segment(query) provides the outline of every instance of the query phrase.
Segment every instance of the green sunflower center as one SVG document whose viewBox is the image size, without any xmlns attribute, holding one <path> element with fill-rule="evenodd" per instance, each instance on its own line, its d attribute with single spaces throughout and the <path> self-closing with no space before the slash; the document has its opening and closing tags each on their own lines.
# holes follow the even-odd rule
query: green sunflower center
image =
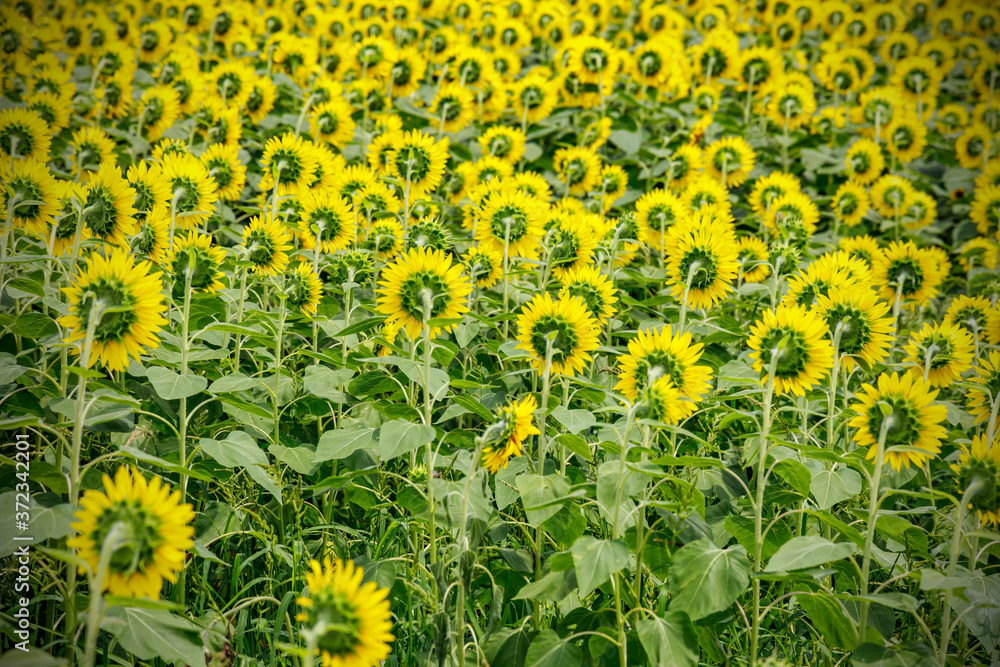
<svg viewBox="0 0 1000 667">
<path fill-rule="evenodd" d="M 696 247 L 686 251 L 679 262 L 680 278 L 686 284 L 690 275 L 690 287 L 697 290 L 706 289 L 712 285 L 718 276 L 716 256 L 707 248 L 700 248 Z"/>
<path fill-rule="evenodd" d="M 426 178 L 430 171 L 431 167 L 431 157 L 427 150 L 422 146 L 408 145 L 401 148 L 397 151 L 396 164 L 397 171 L 405 178 L 408 174 L 411 182 L 412 183 L 420 183 Z"/>
<path fill-rule="evenodd" d="M 138 233 L 130 240 L 130 247 L 133 253 L 141 256 L 143 255 L 148 256 L 156 249 L 157 239 L 155 232 L 152 226 L 144 223 L 140 228 Z"/>
<path fill-rule="evenodd" d="M 90 190 L 84 204 L 83 219 L 89 229 L 98 237 L 105 238 L 114 233 L 117 227 L 118 215 L 117 203 L 112 192 L 105 185 L 95 184 Z"/>
<path fill-rule="evenodd" d="M 510 154 L 513 148 L 513 141 L 509 135 L 501 134 L 491 137 L 488 146 L 490 155 L 499 158 L 503 158 Z"/>
<path fill-rule="evenodd" d="M 190 269 L 191 275 L 190 286 L 192 290 L 206 290 L 211 288 L 215 283 L 218 267 L 205 250 L 192 246 L 179 248 L 174 255 L 171 268 L 174 276 L 176 289 L 184 289 L 186 285 L 186 274 Z"/>
<path fill-rule="evenodd" d="M 638 61 L 639 68 L 643 75 L 647 77 L 654 76 L 662 70 L 662 59 L 659 54 L 654 51 L 647 51 L 642 54 Z"/>
<path fill-rule="evenodd" d="M 589 312 L 596 319 L 601 319 L 605 304 L 604 298 L 601 293 L 592 283 L 582 281 L 567 285 L 567 290 L 571 297 L 581 297 L 584 301 Z"/>
<path fill-rule="evenodd" d="M 843 354 L 858 354 L 871 340 L 871 325 L 867 315 L 862 311 L 846 304 L 837 304 L 827 312 L 826 319 L 831 332 L 836 332 L 838 327 L 840 328 L 839 352 Z"/>
<path fill-rule="evenodd" d="M 922 367 L 926 362 L 929 357 L 931 370 L 937 370 L 948 366 L 953 360 L 954 346 L 948 338 L 938 335 L 930 335 L 918 349 L 921 354 L 919 361 Z"/>
<path fill-rule="evenodd" d="M 274 152 L 271 162 L 273 171 L 276 172 L 276 178 L 280 184 L 297 184 L 303 175 L 304 167 L 302 158 L 297 151 L 283 147 L 279 147 Z"/>
<path fill-rule="evenodd" d="M 575 327 L 572 322 L 568 321 L 563 316 L 547 314 L 539 317 L 532 327 L 529 340 L 533 350 L 540 358 L 545 359 L 547 352 L 547 341 L 551 339 L 553 363 L 563 363 L 573 356 L 578 344 L 579 338 Z"/>
<path fill-rule="evenodd" d="M 129 575 L 144 571 L 147 565 L 154 561 L 156 548 L 161 544 L 163 538 L 160 534 L 161 523 L 159 519 L 152 515 L 135 500 L 117 502 L 108 508 L 98 517 L 96 529 L 92 537 L 98 550 L 103 547 L 113 528 L 117 523 L 120 531 L 116 547 L 111 555 L 110 568 L 112 572 Z"/>
<path fill-rule="evenodd" d="M 319 638 L 317 644 L 318 651 L 337 657 L 351 654 L 361 642 L 361 620 L 353 603 L 335 594 L 323 591 L 313 598 L 313 607 L 310 611 L 311 621 L 326 629 Z"/>
<path fill-rule="evenodd" d="M 575 233 L 564 230 L 560 230 L 556 232 L 550 255 L 553 266 L 559 266 L 573 263 L 578 259 L 579 247 L 579 241 Z"/>
<path fill-rule="evenodd" d="M 29 156 L 33 154 L 35 143 L 35 138 L 31 131 L 27 126 L 14 122 L 0 129 L 0 148 L 12 156 Z"/>
<path fill-rule="evenodd" d="M 229 185 L 233 180 L 234 175 L 232 167 L 226 159 L 220 157 L 209 160 L 206 166 L 209 168 L 209 175 L 213 178 L 220 189 Z"/>
<path fill-rule="evenodd" d="M 400 288 L 400 295 L 403 308 L 410 316 L 422 321 L 425 315 L 429 320 L 437 317 L 446 310 L 451 303 L 452 299 L 448 285 L 440 274 L 427 271 L 417 271 L 404 280 Z M 428 304 L 430 308 L 430 313 L 424 313 Z"/>
<path fill-rule="evenodd" d="M 197 182 L 190 178 L 185 176 L 176 176 L 170 182 L 171 190 L 176 198 L 175 212 L 178 214 L 197 211 L 201 199 L 199 187 Z M 177 198 L 177 192 L 181 194 Z"/>
<path fill-rule="evenodd" d="M 456 120 L 461 114 L 463 110 L 461 100 L 454 96 L 447 96 L 440 99 L 438 105 L 440 111 L 440 115 L 446 123 Z"/>
<path fill-rule="evenodd" d="M 141 115 L 142 123 L 144 128 L 148 128 L 155 125 L 162 118 L 164 110 L 164 103 L 161 98 L 153 96 L 148 99 L 142 108 Z"/>
<path fill-rule="evenodd" d="M 413 224 L 410 228 L 407 240 L 407 248 L 426 247 L 441 250 L 445 250 L 450 246 L 447 232 L 439 225 L 432 221 L 426 221 Z"/>
<path fill-rule="evenodd" d="M 502 241 L 517 242 L 526 236 L 528 231 L 528 223 L 527 216 L 523 210 L 515 206 L 507 205 L 499 208 L 495 211 L 490 220 L 491 231 L 495 238 Z"/>
<path fill-rule="evenodd" d="M 84 331 L 90 326 L 91 310 L 95 303 L 100 316 L 95 329 L 95 341 L 100 343 L 121 342 L 130 332 L 138 318 L 132 306 L 134 302 L 133 295 L 122 281 L 116 278 L 102 278 L 88 285 L 75 309 Z M 112 308 L 116 310 L 101 313 L 100 311 Z"/>
<path fill-rule="evenodd" d="M 636 359 L 635 378 L 636 389 L 640 391 L 644 388 L 651 385 L 661 377 L 669 377 L 674 386 L 680 388 L 685 385 L 684 375 L 685 369 L 673 353 L 665 350 L 652 350 Z"/>
<path fill-rule="evenodd" d="M 909 257 L 905 257 L 891 262 L 887 272 L 889 285 L 897 288 L 902 285 L 902 295 L 908 296 L 920 290 L 924 282 L 924 277 L 923 272 L 919 264 L 915 259 Z"/>
<path fill-rule="evenodd" d="M 845 216 L 849 216 L 853 214 L 858 210 L 859 202 L 857 195 L 852 192 L 846 192 L 837 200 L 837 207 L 841 215 Z"/>
<path fill-rule="evenodd" d="M 877 405 L 870 408 L 868 415 L 868 428 L 873 438 L 878 438 L 883 424 L 883 419 L 889 420 L 886 426 L 886 438 L 885 443 L 887 447 L 900 445 L 913 446 L 920 440 L 920 413 L 918 409 L 908 403 L 904 397 L 885 396 L 881 398 L 880 403 L 889 406 L 890 412 L 889 416 L 883 416 L 883 412 Z"/>
<path fill-rule="evenodd" d="M 762 338 L 760 346 L 760 357 L 765 369 L 769 369 L 774 351 L 787 335 L 788 339 L 783 349 L 778 351 L 775 369 L 775 376 L 784 379 L 797 377 L 805 371 L 809 358 L 804 335 L 798 330 L 776 326 L 765 334 Z"/>
<path fill-rule="evenodd" d="M 44 200 L 44 196 L 38 183 L 28 178 L 20 177 L 15 177 L 9 183 L 8 187 L 11 187 L 15 193 L 12 201 L 16 208 L 14 211 L 16 218 L 33 220 L 39 216 L 41 209 L 41 204 L 31 204 L 22 202 L 34 201 L 36 202 Z"/>
<path fill-rule="evenodd" d="M 250 233 L 247 240 L 247 257 L 250 262 L 257 266 L 269 266 L 277 252 L 275 240 L 270 234 L 263 230 L 257 229 Z"/>
<path fill-rule="evenodd" d="M 853 154 L 850 159 L 852 169 L 856 175 L 863 175 L 867 173 L 871 167 L 873 161 L 871 155 L 864 151 L 858 151 Z"/>
</svg>

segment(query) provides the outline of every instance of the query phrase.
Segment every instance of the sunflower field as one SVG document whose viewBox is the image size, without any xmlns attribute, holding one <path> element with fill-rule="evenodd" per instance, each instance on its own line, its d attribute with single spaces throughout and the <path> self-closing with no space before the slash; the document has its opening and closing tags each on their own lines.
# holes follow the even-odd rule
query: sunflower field
<svg viewBox="0 0 1000 667">
<path fill-rule="evenodd" d="M 1000 3 L 980 0 L 7 0 L 0 7 L 0 207 L 0 667 L 492 667 L 761 666 L 955 667 L 1000 664 Z"/>
</svg>

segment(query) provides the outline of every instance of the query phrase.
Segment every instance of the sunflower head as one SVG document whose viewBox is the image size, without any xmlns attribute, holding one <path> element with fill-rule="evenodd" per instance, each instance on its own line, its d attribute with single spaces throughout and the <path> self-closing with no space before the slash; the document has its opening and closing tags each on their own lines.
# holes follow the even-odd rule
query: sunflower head
<svg viewBox="0 0 1000 667">
<path fill-rule="evenodd" d="M 295 266 L 286 270 L 284 278 L 284 291 L 285 303 L 288 307 L 298 309 L 306 318 L 311 318 L 316 314 L 322 295 L 322 283 L 310 264 L 305 262 L 300 262 Z"/>
<path fill-rule="evenodd" d="M 321 563 L 315 560 L 311 561 L 311 572 L 306 575 L 307 590 L 296 602 L 302 610 L 296 618 L 312 636 L 323 665 L 377 665 L 389 655 L 393 635 L 389 632 L 392 626 L 387 589 L 378 589 L 376 582 L 362 583 L 364 571 L 355 567 L 354 562 L 328 559 Z"/>
<path fill-rule="evenodd" d="M 472 247 L 466 252 L 463 260 L 470 278 L 476 281 L 477 286 L 481 288 L 489 288 L 496 284 L 503 275 L 503 256 L 495 250 L 486 246 Z"/>
<path fill-rule="evenodd" d="M 583 370 L 584 364 L 591 359 L 590 352 L 598 347 L 597 322 L 590 316 L 584 301 L 578 297 L 553 299 L 549 293 L 537 296 L 525 306 L 518 319 L 519 333 L 519 348 L 527 351 L 532 357 L 532 365 L 538 370 L 544 372 L 551 359 L 550 371 L 557 374 L 572 375 Z"/>
<path fill-rule="evenodd" d="M 468 278 L 462 274 L 462 265 L 453 263 L 450 255 L 440 250 L 420 246 L 410 250 L 384 269 L 380 283 L 378 312 L 388 315 L 390 319 L 402 321 L 411 339 L 416 339 L 427 325 L 430 329 L 430 335 L 437 336 L 442 327 L 428 324 L 431 320 L 460 318 L 469 309 L 465 301 L 472 288 Z M 454 324 L 449 324 L 444 327 L 450 331 Z"/>
<path fill-rule="evenodd" d="M 189 289 L 197 292 L 214 293 L 223 287 L 221 266 L 226 256 L 226 249 L 213 245 L 211 236 L 191 231 L 186 236 L 175 238 L 165 260 L 168 273 L 173 281 L 173 292 L 175 296 L 181 296 Z"/>
<path fill-rule="evenodd" d="M 92 571 L 96 572 L 103 552 L 110 551 L 107 575 L 101 585 L 104 590 L 119 596 L 158 598 L 164 581 L 175 581 L 177 572 L 183 568 L 186 549 L 191 549 L 194 529 L 190 524 L 194 516 L 191 504 L 180 504 L 180 493 L 163 484 L 159 476 L 148 480 L 137 470 L 121 466 L 113 479 L 104 474 L 103 489 L 85 491 L 73 528 L 79 534 L 68 541 L 68 546 L 75 548 Z"/>
<path fill-rule="evenodd" d="M 534 413 L 539 405 L 532 394 L 520 401 L 513 401 L 498 410 L 497 421 L 487 429 L 482 438 L 485 445 L 482 456 L 482 465 L 491 473 L 495 473 L 507 466 L 511 458 L 522 455 L 524 444 L 531 435 L 537 435 L 541 433 L 534 423 Z"/>
<path fill-rule="evenodd" d="M 982 523 L 994 527 L 1000 524 L 1000 437 L 995 437 L 992 444 L 988 443 L 986 436 L 981 434 L 974 436 L 969 445 L 960 444 L 961 452 L 959 463 L 951 466 L 956 475 L 957 492 L 962 495 L 974 485 L 979 486 L 970 498 L 969 509 L 975 509 Z"/>
<path fill-rule="evenodd" d="M 243 234 L 243 244 L 246 249 L 246 258 L 251 264 L 251 269 L 258 275 L 264 275 L 273 276 L 283 272 L 289 258 L 287 252 L 292 249 L 289 236 L 280 222 L 276 221 L 265 222 L 260 216 L 254 216 L 245 228 Z"/>
<path fill-rule="evenodd" d="M 828 329 L 826 322 L 811 310 L 796 304 L 783 304 L 775 310 L 765 312 L 763 318 L 750 327 L 750 337 L 748 342 L 755 369 L 766 374 L 765 382 L 774 368 L 774 388 L 780 393 L 792 393 L 798 396 L 804 396 L 806 391 L 819 382 L 833 365 L 833 348 L 826 336 Z"/>
</svg>

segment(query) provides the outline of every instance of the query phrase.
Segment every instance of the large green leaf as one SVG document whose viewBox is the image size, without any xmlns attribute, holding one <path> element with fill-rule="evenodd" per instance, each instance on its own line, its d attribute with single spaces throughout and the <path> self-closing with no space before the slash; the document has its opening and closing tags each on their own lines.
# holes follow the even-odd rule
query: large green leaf
<svg viewBox="0 0 1000 667">
<path fill-rule="evenodd" d="M 662 618 L 656 617 L 638 622 L 636 627 L 639 639 L 646 652 L 650 664 L 659 667 L 696 667 L 699 661 L 698 638 L 693 624 L 689 616 L 682 611 L 669 612 Z"/>
<path fill-rule="evenodd" d="M 263 468 L 269 465 L 267 454 L 260 448 L 252 437 L 243 431 L 233 431 L 228 434 L 225 440 L 202 438 L 199 443 L 203 451 L 219 463 L 228 468 L 243 467 L 253 479 L 281 502 L 281 490 L 277 485 L 266 473 Z"/>
<path fill-rule="evenodd" d="M 796 593 L 796 600 L 808 616 L 812 624 L 822 636 L 824 641 L 830 646 L 844 650 L 853 650 L 857 645 L 857 627 L 841 605 L 836 599 L 824 593 L 811 594 L 807 593 Z"/>
<path fill-rule="evenodd" d="M 528 649 L 525 659 L 525 667 L 563 667 L 582 664 L 583 656 L 582 649 L 575 644 L 563 639 L 553 630 L 547 629 L 539 633 L 534 639 Z"/>
<path fill-rule="evenodd" d="M 918 642 L 906 642 L 906 643 L 890 646 L 882 646 L 868 643 L 860 645 L 851 657 L 851 664 L 855 667 L 934 667 L 937 663 L 930 648 Z"/>
<path fill-rule="evenodd" d="M 591 411 L 578 409 L 572 410 L 566 408 L 561 405 L 552 410 L 551 415 L 571 433 L 575 434 L 580 432 L 595 425 L 597 421 Z"/>
<path fill-rule="evenodd" d="M 388 461 L 417 449 L 433 441 L 435 436 L 435 429 L 430 426 L 399 420 L 394 420 L 385 423 L 380 427 L 378 452 L 383 461 Z"/>
<path fill-rule="evenodd" d="M 63 667 L 68 664 L 66 658 L 57 658 L 52 656 L 38 648 L 29 645 L 28 651 L 23 651 L 15 649 L 8 650 L 0 659 L 0 667 Z"/>
<path fill-rule="evenodd" d="M 806 536 L 796 537 L 782 545 L 769 561 L 765 569 L 769 572 L 788 571 L 811 568 L 847 557 L 857 552 L 857 546 L 849 542 L 835 543 L 821 536 Z"/>
<path fill-rule="evenodd" d="M 329 460 L 339 460 L 349 456 L 358 450 L 370 447 L 374 438 L 375 428 L 360 426 L 354 426 L 341 429 L 336 429 L 323 433 L 319 441 L 315 455 L 315 462 L 321 462 Z"/>
<path fill-rule="evenodd" d="M 748 586 L 750 566 L 746 550 L 739 545 L 720 550 L 704 538 L 684 546 L 676 552 L 670 570 L 669 579 L 673 597 L 670 603 L 670 611 L 684 611 L 695 621 L 728 608 Z"/>
<path fill-rule="evenodd" d="M 17 495 L 13 490 L 0 494 L 0 557 L 5 557 L 15 552 L 18 547 L 28 544 L 36 545 L 50 539 L 64 537 L 71 532 L 70 524 L 73 522 L 75 510 L 70 504 L 63 504 L 47 507 L 39 504 L 33 496 L 28 501 L 29 526 L 27 531 L 18 531 L 15 519 L 15 509 L 23 512 L 23 508 L 16 508 Z M 33 538 L 32 542 L 14 540 L 15 536 L 29 536 Z"/>
<path fill-rule="evenodd" d="M 521 496 L 528 522 L 531 526 L 536 527 L 558 512 L 561 506 L 561 499 L 569 493 L 569 483 L 565 477 L 560 475 L 541 475 L 527 472 L 516 479 L 516 484 Z"/>
<path fill-rule="evenodd" d="M 734 537 L 741 546 L 749 552 L 755 548 L 755 527 L 753 518 L 737 515 L 730 515 L 725 518 L 724 525 L 727 532 Z M 762 547 L 762 557 L 766 559 L 771 557 L 781 546 L 792 538 L 792 534 L 789 528 L 782 522 L 777 522 L 771 526 L 764 535 Z"/>
<path fill-rule="evenodd" d="M 111 607 L 105 615 L 101 627 L 117 637 L 122 648 L 143 660 L 158 658 L 168 662 L 196 665 L 204 664 L 204 650 L 201 638 L 201 628 L 190 621 L 164 610 L 133 607 Z"/>
<path fill-rule="evenodd" d="M 810 491 L 819 509 L 825 510 L 840 502 L 847 500 L 861 493 L 862 481 L 860 475 L 851 469 L 841 467 L 835 470 L 822 470 L 815 473 L 810 486 Z"/>
<path fill-rule="evenodd" d="M 147 376 L 159 396 L 166 400 L 172 400 L 190 397 L 206 389 L 208 385 L 207 379 L 203 376 L 191 374 L 181 375 L 161 366 L 150 366 L 147 371 Z"/>
<path fill-rule="evenodd" d="M 595 588 L 608 580 L 610 576 L 619 571 L 627 565 L 629 560 L 629 550 L 622 540 L 601 540 L 585 534 L 573 544 L 571 551 L 576 569 L 581 597 L 587 597 Z"/>
<path fill-rule="evenodd" d="M 346 402 L 347 396 L 341 389 L 345 383 L 353 377 L 354 371 L 345 368 L 333 369 L 321 365 L 315 364 L 306 367 L 303 383 L 306 390 L 318 397 L 335 402 L 341 403 Z"/>
</svg>

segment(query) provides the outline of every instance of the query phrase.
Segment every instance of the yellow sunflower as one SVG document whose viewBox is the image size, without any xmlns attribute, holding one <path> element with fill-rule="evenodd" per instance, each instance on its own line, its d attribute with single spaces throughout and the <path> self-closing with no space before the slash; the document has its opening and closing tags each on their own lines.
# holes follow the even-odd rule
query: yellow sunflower
<svg viewBox="0 0 1000 667">
<path fill-rule="evenodd" d="M 740 274 L 744 283 L 762 283 L 771 273 L 771 268 L 769 264 L 769 250 L 767 244 L 762 240 L 754 236 L 744 236 L 737 241 L 737 260 L 740 266 Z"/>
<path fill-rule="evenodd" d="M 336 193 L 329 191 L 315 191 L 307 193 L 302 199 L 303 207 L 302 215 L 298 223 L 302 235 L 303 247 L 310 250 L 316 248 L 317 239 L 320 239 L 320 251 L 331 254 L 344 249 L 354 242 L 356 233 L 355 213 L 350 203 Z"/>
<path fill-rule="evenodd" d="M 901 301 L 910 301 L 922 306 L 937 294 L 938 286 L 943 278 L 939 264 L 933 256 L 925 250 L 917 248 L 912 241 L 905 242 L 892 242 L 873 259 L 872 275 L 879 290 L 880 297 L 890 303 L 895 303 L 897 291 Z"/>
<path fill-rule="evenodd" d="M 879 145 L 870 139 L 861 138 L 849 148 L 846 157 L 846 165 L 849 177 L 861 185 L 867 185 L 878 179 L 885 167 L 885 160 Z"/>
<path fill-rule="evenodd" d="M 217 184 L 210 174 L 209 169 L 202 161 L 190 154 L 174 153 L 164 157 L 160 167 L 160 173 L 172 196 L 167 207 L 176 229 L 193 229 L 212 215 L 218 195 Z"/>
<path fill-rule="evenodd" d="M 388 316 L 389 320 L 403 321 L 408 336 L 415 341 L 423 332 L 425 320 L 460 318 L 468 309 L 466 298 L 473 289 L 468 278 L 462 274 L 462 264 L 453 264 L 451 256 L 441 250 L 425 248 L 413 248 L 384 269 L 381 276 L 377 311 Z M 430 335 L 436 337 L 440 333 L 442 326 L 430 326 Z M 448 324 L 443 328 L 450 332 L 455 324 Z"/>
<path fill-rule="evenodd" d="M 154 142 L 163 136 L 164 132 L 173 125 L 180 115 L 180 97 L 176 89 L 168 85 L 157 85 L 146 89 L 138 101 L 133 115 L 137 118 L 138 130 L 143 133 L 148 141 Z"/>
<path fill-rule="evenodd" d="M 82 357 L 88 329 L 93 323 L 94 335 L 89 356 L 83 363 L 87 369 L 97 363 L 112 371 L 125 370 L 130 358 L 138 360 L 146 349 L 159 346 L 158 330 L 168 321 L 161 314 L 167 309 L 163 299 L 161 273 L 150 273 L 151 265 L 149 261 L 134 262 L 134 258 L 123 248 L 113 248 L 103 256 L 95 253 L 90 256 L 84 269 L 70 286 L 63 289 L 69 303 L 69 314 L 59 319 L 59 323 L 70 330 L 64 342 L 79 343 L 74 350 Z"/>
<path fill-rule="evenodd" d="M 67 541 L 67 546 L 74 549 L 92 572 L 96 573 L 103 553 L 110 552 L 106 577 L 100 584 L 102 590 L 118 596 L 159 599 L 164 580 L 174 582 L 178 572 L 183 569 L 186 553 L 193 545 L 194 526 L 189 525 L 195 517 L 191 504 L 181 504 L 180 491 L 172 491 L 157 475 L 148 481 L 137 469 L 121 466 L 113 479 L 103 474 L 103 490 L 89 489 L 84 493 L 72 527 L 78 534 Z M 87 570 L 80 565 L 81 574 Z"/>
<path fill-rule="evenodd" d="M 531 356 L 532 366 L 539 372 L 545 372 L 547 356 L 551 350 L 551 373 L 570 376 L 583 371 L 584 364 L 591 360 L 590 352 L 598 348 L 597 323 L 590 315 L 583 299 L 578 297 L 553 299 L 549 293 L 536 296 L 524 306 L 518 318 L 518 348 L 527 351 Z"/>
<path fill-rule="evenodd" d="M 855 181 L 847 181 L 839 187 L 834 196 L 831 205 L 836 219 L 839 224 L 843 224 L 849 227 L 854 227 L 861 223 L 870 208 L 870 198 L 867 190 L 859 183 Z"/>
<path fill-rule="evenodd" d="M 243 230 L 243 245 L 246 250 L 246 258 L 251 264 L 252 271 L 258 275 L 275 276 L 283 272 L 289 260 L 288 251 L 292 249 L 290 242 L 291 238 L 287 233 L 283 224 L 278 221 L 265 222 L 260 216 L 254 216 Z"/>
<path fill-rule="evenodd" d="M 1000 325 L 1000 313 L 987 298 L 979 296 L 958 295 L 949 306 L 942 320 L 942 324 L 950 326 L 957 326 L 965 329 L 976 339 L 984 340 L 994 344 L 994 338 L 1000 333 L 997 329 Z"/>
<path fill-rule="evenodd" d="M 548 247 L 548 257 L 554 275 L 561 279 L 568 273 L 585 267 L 591 264 L 597 243 L 592 227 L 587 224 L 583 219 L 566 217 L 559 220 L 546 236 L 546 240 Z"/>
<path fill-rule="evenodd" d="M 213 294 L 223 287 L 221 265 L 226 255 L 226 248 L 212 246 L 212 236 L 191 230 L 186 237 L 176 237 L 166 255 L 163 265 L 173 283 L 173 294 L 177 297 L 184 295 L 187 289 L 197 292 Z"/>
<path fill-rule="evenodd" d="M 711 210 L 693 215 L 680 226 L 672 228 L 673 246 L 669 250 L 667 272 L 672 294 L 679 301 L 686 298 L 689 305 L 696 308 L 712 308 L 731 291 L 739 269 L 739 258 L 737 242 L 729 218 Z"/>
<path fill-rule="evenodd" d="M 316 141 L 329 143 L 336 148 L 342 148 L 353 138 L 356 125 L 351 115 L 352 111 L 350 104 L 343 97 L 339 97 L 328 100 L 317 105 L 310 110 L 312 135 Z"/>
<path fill-rule="evenodd" d="M 873 290 L 857 286 L 838 285 L 833 287 L 825 294 L 818 296 L 815 304 L 818 314 L 827 322 L 832 342 L 839 336 L 839 343 L 834 351 L 841 357 L 842 367 L 849 372 L 857 365 L 856 358 L 864 361 L 869 369 L 885 361 L 893 342 L 894 324 L 889 312 L 889 305 L 879 300 Z"/>
<path fill-rule="evenodd" d="M 428 109 L 434 127 L 447 132 L 457 132 L 467 127 L 475 117 L 476 103 L 475 96 L 471 90 L 457 83 L 443 83 L 438 90 Z"/>
<path fill-rule="evenodd" d="M 591 316 L 601 325 L 608 321 L 616 312 L 614 305 L 618 300 L 614 283 L 606 276 L 602 274 L 597 266 L 591 265 L 572 269 L 564 273 L 560 278 L 562 288 L 559 293 L 559 298 L 564 299 L 579 297 L 584 301 Z"/>
<path fill-rule="evenodd" d="M 960 444 L 961 452 L 958 463 L 950 466 L 957 476 L 957 491 L 960 496 L 977 480 L 982 486 L 977 493 L 970 498 L 969 509 L 975 509 L 981 523 L 989 527 L 997 527 L 1000 523 L 1000 437 L 995 437 L 991 445 L 988 441 L 986 434 L 973 436 L 970 445 Z"/>
<path fill-rule="evenodd" d="M 96 127 L 86 126 L 74 132 L 70 144 L 72 148 L 71 159 L 73 173 L 80 174 L 85 171 L 93 171 L 98 169 L 102 163 L 114 162 L 116 158 L 114 154 L 115 143 L 105 131 Z"/>
<path fill-rule="evenodd" d="M 39 115 L 36 111 L 15 108 L 0 110 L 0 155 L 8 164 L 12 158 L 29 159 L 33 158 L 44 164 L 48 160 L 51 141 L 51 134 L 49 126 Z"/>
<path fill-rule="evenodd" d="M 287 132 L 279 136 L 271 138 L 265 145 L 261 162 L 263 174 L 259 188 L 266 193 L 271 192 L 276 186 L 278 195 L 295 194 L 302 192 L 312 184 L 317 166 L 314 152 L 307 146 L 305 141 L 291 132 Z"/>
<path fill-rule="evenodd" d="M 857 396 L 858 402 L 851 406 L 855 415 L 848 424 L 856 429 L 853 438 L 861 447 L 870 447 L 866 459 L 876 459 L 879 439 L 885 430 L 885 459 L 897 471 L 912 464 L 918 466 L 940 452 L 940 441 L 948 436 L 945 427 L 941 426 L 947 415 L 947 407 L 933 404 L 938 393 L 919 377 L 896 373 L 882 373 L 877 379 L 877 387 L 865 383 Z"/>
<path fill-rule="evenodd" d="M 477 218 L 475 234 L 480 243 L 495 249 L 509 257 L 536 258 L 539 252 L 541 239 L 544 235 L 544 223 L 547 206 L 536 198 L 511 191 L 504 190 L 495 192 L 486 198 Z"/>
<path fill-rule="evenodd" d="M 312 318 L 316 313 L 322 296 L 323 284 L 311 265 L 307 262 L 299 262 L 294 266 L 287 269 L 284 275 L 283 290 L 286 306 L 299 310 L 306 318 Z"/>
<path fill-rule="evenodd" d="M 431 136 L 421 131 L 413 130 L 402 135 L 388 157 L 387 161 L 389 174 L 395 177 L 405 188 L 409 188 L 409 195 L 411 200 L 435 189 L 441 181 L 448 158 L 448 139 L 435 142 Z"/>
<path fill-rule="evenodd" d="M 136 193 L 134 205 L 136 211 L 135 216 L 138 222 L 142 222 L 155 213 L 168 214 L 171 195 L 167 184 L 161 175 L 159 166 L 155 164 L 149 164 L 145 160 L 141 160 L 129 166 L 126 175 L 126 179 Z"/>
<path fill-rule="evenodd" d="M 169 220 L 163 210 L 157 209 L 137 223 L 137 231 L 130 241 L 129 248 L 134 255 L 145 258 L 156 264 L 160 264 L 164 258 L 170 243 L 169 234 Z"/>
<path fill-rule="evenodd" d="M 501 254 L 489 246 L 479 246 L 467 249 L 463 258 L 463 262 L 471 279 L 475 280 L 478 287 L 484 289 L 492 287 L 499 281 L 503 274 L 503 258 Z"/>
<path fill-rule="evenodd" d="M 682 410 L 681 418 L 686 418 L 695 411 L 698 402 L 706 395 L 711 386 L 712 370 L 707 366 L 697 364 L 703 353 L 703 344 L 694 342 L 690 332 L 675 335 L 670 324 L 654 331 L 642 330 L 628 342 L 628 353 L 619 357 L 618 366 L 620 372 L 615 390 L 634 402 L 660 378 L 668 378 L 674 387 L 689 401 Z"/>
<path fill-rule="evenodd" d="M 306 575 L 307 592 L 295 601 L 303 609 L 295 618 L 304 625 L 303 633 L 311 633 L 316 645 L 316 655 L 320 657 L 322 667 L 376 667 L 389 655 L 394 637 L 390 632 L 392 625 L 387 589 L 380 589 L 374 581 L 362 585 L 364 569 L 356 568 L 353 561 L 332 560 L 328 558 L 322 563 L 311 560 L 311 572 Z"/>
<path fill-rule="evenodd" d="M 524 445 L 530 436 L 540 434 L 540 430 L 533 423 L 534 412 L 538 409 L 538 404 L 533 395 L 528 395 L 524 400 L 501 407 L 497 414 L 497 422 L 486 432 L 490 439 L 482 454 L 482 465 L 491 473 L 496 473 L 501 469 L 506 468 L 511 458 L 522 455 Z"/>
<path fill-rule="evenodd" d="M 238 144 L 230 144 L 216 143 L 208 147 L 202 154 L 200 158 L 207 168 L 209 174 L 216 183 L 218 196 L 223 200 L 232 202 L 238 200 L 245 184 L 246 166 L 242 164 L 238 156 L 239 148 Z"/>
<path fill-rule="evenodd" d="M 755 153 L 743 137 L 730 136 L 713 143 L 706 148 L 704 158 L 704 164 L 707 173 L 717 179 L 728 188 L 739 186 L 746 180 L 755 163 Z"/>
<path fill-rule="evenodd" d="M 9 215 L 9 222 L 16 228 L 22 229 L 29 234 L 45 237 L 57 211 L 58 183 L 46 165 L 33 158 L 19 160 L 13 160 L 11 165 L 3 164 L 0 168 L 0 209 L 5 217 Z"/>
<path fill-rule="evenodd" d="M 495 125 L 484 132 L 478 139 L 483 155 L 494 157 L 512 164 L 516 164 L 524 154 L 526 138 L 524 133 L 520 129 L 499 125 Z"/>
<path fill-rule="evenodd" d="M 105 163 L 95 172 L 89 172 L 90 178 L 86 185 L 86 195 L 81 216 L 91 235 L 114 245 L 127 247 L 129 237 L 135 233 L 135 210 L 133 203 L 136 197 L 136 192 L 122 175 L 119 167 L 110 163 Z"/>
<path fill-rule="evenodd" d="M 750 337 L 748 341 L 755 370 L 764 373 L 766 383 L 770 367 L 774 364 L 774 388 L 780 393 L 790 393 L 800 396 L 822 380 L 833 366 L 833 348 L 827 337 L 828 326 L 825 320 L 816 312 L 799 305 L 786 304 L 764 313 L 763 317 L 750 327 Z"/>
<path fill-rule="evenodd" d="M 942 387 L 947 386 L 960 379 L 962 373 L 971 367 L 975 351 L 975 342 L 964 328 L 946 324 L 934 324 L 927 322 L 920 330 L 912 335 L 908 344 L 904 349 L 907 355 L 902 362 L 911 366 L 908 372 L 911 376 L 924 378 L 932 387 Z"/>
</svg>

